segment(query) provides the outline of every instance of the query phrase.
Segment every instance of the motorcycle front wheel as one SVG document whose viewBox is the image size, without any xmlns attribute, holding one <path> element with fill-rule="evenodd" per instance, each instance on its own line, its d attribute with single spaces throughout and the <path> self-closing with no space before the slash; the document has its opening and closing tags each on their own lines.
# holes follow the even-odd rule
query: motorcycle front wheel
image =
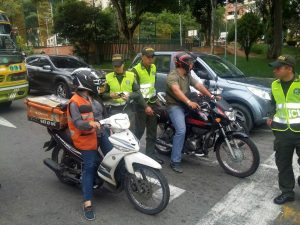
<svg viewBox="0 0 300 225">
<path fill-rule="evenodd" d="M 158 214 L 165 209 L 169 202 L 170 194 L 169 186 L 167 180 L 159 170 L 155 169 L 142 165 L 134 165 L 134 174 L 128 173 L 125 178 L 124 187 L 128 198 L 137 210 L 145 214 L 152 215 Z"/>
<path fill-rule="evenodd" d="M 247 177 L 255 173 L 259 165 L 260 161 L 260 156 L 258 150 L 256 146 L 250 138 L 248 138 L 237 136 L 231 136 L 228 141 L 234 153 L 234 157 L 230 150 L 228 145 L 225 140 L 218 142 L 215 148 L 216 152 L 216 156 L 218 161 L 220 165 L 227 173 L 236 177 L 243 178 Z"/>
</svg>

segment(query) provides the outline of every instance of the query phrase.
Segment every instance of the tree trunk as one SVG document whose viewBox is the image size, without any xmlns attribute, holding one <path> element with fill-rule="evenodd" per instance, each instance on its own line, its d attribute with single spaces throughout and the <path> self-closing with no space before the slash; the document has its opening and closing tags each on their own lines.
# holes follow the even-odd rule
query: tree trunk
<svg viewBox="0 0 300 225">
<path fill-rule="evenodd" d="M 273 26 L 272 25 L 273 40 L 269 47 L 268 52 L 268 58 L 276 58 L 281 54 L 282 46 L 282 30 L 283 32 L 282 23 L 283 23 L 282 18 L 282 9 L 283 5 L 282 4 L 282 0 L 273 0 L 271 16 L 271 22 Z"/>
<path fill-rule="evenodd" d="M 129 29 L 127 40 L 128 44 L 129 55 L 130 59 L 133 59 L 134 55 L 135 57 L 135 52 L 133 38 L 133 31 L 132 33 Z"/>
<path fill-rule="evenodd" d="M 210 28 L 211 44 L 211 54 L 215 53 L 214 52 L 214 27 L 215 23 L 214 25 L 215 13 L 215 4 L 214 0 L 211 0 L 211 24 Z"/>
</svg>

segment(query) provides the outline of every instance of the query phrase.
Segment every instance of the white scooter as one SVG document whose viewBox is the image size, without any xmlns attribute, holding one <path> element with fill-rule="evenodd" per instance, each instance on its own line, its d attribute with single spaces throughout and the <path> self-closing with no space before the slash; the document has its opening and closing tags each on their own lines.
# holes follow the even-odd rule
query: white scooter
<svg viewBox="0 0 300 225">
<path fill-rule="evenodd" d="M 109 139 L 113 146 L 113 149 L 105 155 L 97 170 L 97 177 L 94 188 L 103 186 L 113 192 L 119 192 L 125 189 L 128 198 L 137 210 L 143 213 L 152 215 L 159 213 L 167 207 L 169 200 L 170 192 L 167 180 L 161 172 L 161 165 L 154 160 L 144 154 L 139 152 L 139 142 L 129 129 L 130 123 L 127 114 L 120 113 L 103 120 L 99 121 L 102 126 L 110 129 L 111 133 Z M 51 140 L 45 143 L 46 151 L 53 149 L 52 153 L 52 157 L 44 160 L 45 165 L 55 172 L 60 181 L 71 184 L 81 184 L 82 166 L 83 161 L 81 157 L 81 153 L 72 145 L 67 128 L 64 132 L 48 128 L 48 131 L 51 136 Z"/>
</svg>

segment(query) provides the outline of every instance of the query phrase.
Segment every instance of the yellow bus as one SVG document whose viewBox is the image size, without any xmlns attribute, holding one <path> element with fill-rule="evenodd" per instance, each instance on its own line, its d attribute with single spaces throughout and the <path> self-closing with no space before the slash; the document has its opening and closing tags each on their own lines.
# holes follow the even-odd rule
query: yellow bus
<svg viewBox="0 0 300 225">
<path fill-rule="evenodd" d="M 25 63 L 21 52 L 13 41 L 10 35 L 11 29 L 11 25 L 7 17 L 3 11 L 0 11 L 0 107 L 8 107 L 11 105 L 12 101 L 26 97 L 28 93 L 28 89 L 27 72 Z"/>
<path fill-rule="evenodd" d="M 10 35 L 11 31 L 11 26 L 10 22 L 8 18 L 4 12 L 0 10 L 0 34 L 6 34 Z"/>
</svg>

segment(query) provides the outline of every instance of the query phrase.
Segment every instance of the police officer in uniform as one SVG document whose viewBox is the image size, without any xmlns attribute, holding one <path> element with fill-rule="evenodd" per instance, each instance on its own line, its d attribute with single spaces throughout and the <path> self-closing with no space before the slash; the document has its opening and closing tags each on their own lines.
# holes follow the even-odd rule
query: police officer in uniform
<svg viewBox="0 0 300 225">
<path fill-rule="evenodd" d="M 112 58 L 112 62 L 114 71 L 106 75 L 106 90 L 102 97 L 104 101 L 109 100 L 106 104 L 109 104 L 109 112 L 111 115 L 123 112 L 123 110 L 127 101 L 135 100 L 139 101 L 142 98 L 140 93 L 138 84 L 136 82 L 134 73 L 128 71 L 124 71 L 124 62 L 123 58 L 121 54 L 114 54 Z M 130 130 L 134 133 L 135 124 L 132 106 L 132 104 L 130 104 L 125 108 L 124 112 L 128 114 L 130 121 L 131 127 L 130 125 Z"/>
<path fill-rule="evenodd" d="M 300 158 L 300 79 L 295 73 L 295 59 L 289 55 L 282 55 L 274 62 L 269 65 L 273 67 L 273 71 L 277 79 L 272 84 L 272 104 L 274 108 L 274 113 L 273 117 L 268 119 L 267 123 L 272 129 L 275 136 L 274 146 L 276 163 L 279 173 L 278 175 L 279 187 L 282 193 L 274 199 L 274 204 L 282 204 L 295 200 L 295 194 L 293 190 L 295 185 L 295 179 L 292 166 L 294 150 Z M 298 163 L 300 164 L 300 159 L 298 159 Z"/>
<path fill-rule="evenodd" d="M 155 145 L 157 130 L 157 118 L 153 110 L 153 107 L 155 103 L 155 100 L 153 101 L 156 95 L 155 85 L 156 77 L 156 67 L 153 63 L 154 55 L 154 49 L 150 47 L 146 47 L 142 49 L 142 58 L 141 62 L 136 65 L 131 71 L 135 73 L 137 82 L 139 84 L 141 93 L 142 93 L 144 99 L 141 103 L 142 107 L 138 107 L 136 114 L 136 135 L 138 139 L 141 139 L 143 135 L 146 127 L 146 155 L 152 158 L 161 164 L 164 163 L 162 159 L 155 155 Z"/>
</svg>

